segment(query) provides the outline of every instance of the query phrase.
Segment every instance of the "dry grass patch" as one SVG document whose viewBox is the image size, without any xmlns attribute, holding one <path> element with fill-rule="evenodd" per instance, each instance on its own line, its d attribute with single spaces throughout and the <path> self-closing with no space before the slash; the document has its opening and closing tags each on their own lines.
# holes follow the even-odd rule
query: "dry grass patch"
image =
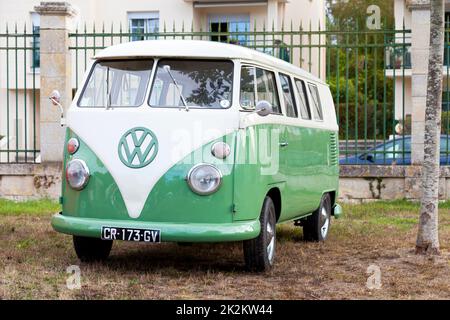
<svg viewBox="0 0 450 320">
<path fill-rule="evenodd" d="M 272 272 L 264 274 L 252 274 L 244 271 L 241 243 L 215 244 L 196 244 L 186 247 L 170 243 L 151 245 L 120 242 L 115 242 L 110 259 L 106 263 L 88 264 L 80 263 L 76 257 L 72 247 L 71 237 L 54 232 L 50 225 L 51 212 L 58 206 L 53 203 L 33 203 L 33 212 L 22 203 L 24 215 L 15 204 L 8 204 L 8 208 L 16 208 L 10 212 L 0 203 L 0 298 L 9 299 L 224 299 L 444 299 L 450 299 L 450 208 L 449 204 L 443 204 L 440 213 L 440 231 L 442 256 L 434 258 L 416 256 L 412 253 L 417 229 L 418 209 L 417 205 L 401 201 L 390 203 L 376 203 L 361 205 L 346 205 L 344 218 L 332 221 L 331 235 L 326 243 L 309 243 L 302 241 L 302 230 L 289 224 L 278 227 L 277 262 Z M 66 286 L 66 268 L 71 265 L 80 265 L 82 289 L 69 291 Z M 366 286 L 367 269 L 371 265 L 380 266 L 382 289 L 369 290 Z"/>
</svg>

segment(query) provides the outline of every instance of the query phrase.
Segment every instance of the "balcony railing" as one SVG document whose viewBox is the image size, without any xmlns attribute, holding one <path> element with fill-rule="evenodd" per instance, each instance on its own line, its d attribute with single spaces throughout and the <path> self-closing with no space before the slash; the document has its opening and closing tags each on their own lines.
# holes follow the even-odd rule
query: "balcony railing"
<svg viewBox="0 0 450 320">
<path fill-rule="evenodd" d="M 396 39 L 395 41 L 391 41 L 386 47 L 385 55 L 386 69 L 409 69 L 412 67 L 411 58 L 411 42 L 409 37 L 404 39 Z"/>
</svg>

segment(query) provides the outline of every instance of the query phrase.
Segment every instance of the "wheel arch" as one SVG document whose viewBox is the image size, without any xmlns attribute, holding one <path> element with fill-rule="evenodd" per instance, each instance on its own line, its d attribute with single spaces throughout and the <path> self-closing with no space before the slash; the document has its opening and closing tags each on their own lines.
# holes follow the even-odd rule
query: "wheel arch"
<svg viewBox="0 0 450 320">
<path fill-rule="evenodd" d="M 337 198 L 336 200 L 336 194 L 337 194 L 336 190 L 333 190 L 329 191 L 323 193 L 326 194 L 328 193 L 330 196 L 331 204 L 332 208 L 336 202 Z"/>
<path fill-rule="evenodd" d="M 281 215 L 282 203 L 281 196 L 281 192 L 279 188 L 277 187 L 273 187 L 267 192 L 266 196 L 270 197 L 272 200 L 274 204 L 276 213 L 276 221 L 278 222 Z"/>
</svg>

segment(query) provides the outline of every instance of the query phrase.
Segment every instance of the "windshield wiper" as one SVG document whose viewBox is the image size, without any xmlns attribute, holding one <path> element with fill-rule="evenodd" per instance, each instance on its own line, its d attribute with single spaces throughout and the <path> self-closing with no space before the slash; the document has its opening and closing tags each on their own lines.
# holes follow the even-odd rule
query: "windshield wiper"
<svg viewBox="0 0 450 320">
<path fill-rule="evenodd" d="M 184 106 L 186 111 L 189 111 L 189 108 L 183 95 L 182 94 L 182 93 L 178 84 L 175 79 L 171 73 L 170 66 L 168 65 L 164 65 L 163 68 L 169 75 L 171 78 L 178 92 Z"/>
</svg>

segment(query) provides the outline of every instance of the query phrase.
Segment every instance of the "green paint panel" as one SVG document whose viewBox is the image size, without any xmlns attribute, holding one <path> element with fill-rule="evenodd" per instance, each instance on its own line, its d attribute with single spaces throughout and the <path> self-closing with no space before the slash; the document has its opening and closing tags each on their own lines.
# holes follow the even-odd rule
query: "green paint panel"
<svg viewBox="0 0 450 320">
<path fill-rule="evenodd" d="M 295 126 L 273 125 L 265 124 L 246 128 L 239 133 L 237 144 L 235 172 L 235 202 L 237 210 L 234 220 L 246 220 L 258 218 L 264 197 L 271 188 L 278 188 L 281 194 L 281 215 L 279 221 L 287 221 L 310 213 L 319 206 L 321 196 L 326 191 L 334 191 L 338 189 L 338 163 L 331 163 L 330 144 L 333 132 L 320 129 L 303 128 Z M 253 159 L 246 160 L 249 156 L 248 150 L 259 150 Z M 260 146 L 267 143 L 269 151 L 265 152 Z M 271 132 L 279 132 L 278 137 L 268 134 Z M 271 156 L 274 161 L 270 162 Z"/>
<path fill-rule="evenodd" d="M 102 226 L 129 228 L 157 229 L 161 231 L 161 241 L 178 241 L 201 242 L 238 241 L 250 239 L 257 237 L 260 232 L 260 225 L 258 220 L 228 223 L 208 223 L 177 223 L 147 222 L 131 220 L 123 220 L 101 219 L 72 217 L 59 214 L 55 214 L 52 219 L 52 225 L 54 229 L 62 233 L 70 234 L 89 237 L 101 238 L 101 230 Z"/>
<path fill-rule="evenodd" d="M 63 180 L 63 214 L 55 216 L 52 223 L 56 230 L 66 233 L 99 237 L 99 225 L 126 226 L 144 227 L 159 226 L 165 230 L 166 236 L 165 241 L 228 241 L 247 239 L 255 236 L 259 233 L 258 220 L 264 197 L 271 188 L 279 188 L 281 195 L 281 216 L 279 221 L 286 221 L 306 215 L 318 207 L 323 192 L 338 190 L 338 168 L 337 161 L 331 161 L 337 156 L 330 154 L 330 142 L 337 133 L 324 130 L 277 125 L 259 125 L 240 130 L 206 144 L 183 159 L 164 174 L 156 184 L 150 193 L 140 216 L 136 219 L 130 219 L 123 199 L 116 183 L 104 165 L 84 142 L 80 140 L 79 150 L 72 156 L 65 153 L 64 164 L 75 158 L 83 159 L 89 167 L 91 174 L 90 180 L 86 188 L 81 191 L 72 190 Z M 219 190 L 212 195 L 200 196 L 191 191 L 186 181 L 186 176 L 192 166 L 201 162 L 215 164 L 223 174 L 223 181 Z M 231 155 L 225 160 L 219 160 L 211 155 L 211 146 L 218 141 L 226 141 L 231 147 Z M 75 135 L 68 130 L 66 141 Z M 256 148 L 262 143 L 269 148 Z M 280 143 L 288 143 L 284 148 Z"/>
<path fill-rule="evenodd" d="M 83 190 L 79 191 L 74 190 L 68 186 L 64 176 L 62 185 L 63 205 L 62 210 L 63 214 L 68 216 L 88 218 L 123 219 L 127 219 L 128 216 L 126 207 L 118 187 L 113 178 L 104 165 L 85 143 L 68 129 L 66 141 L 74 136 L 79 140 L 80 144 L 78 151 L 73 155 L 69 155 L 65 147 L 64 160 L 64 168 L 71 159 L 81 159 L 85 161 L 90 171 L 91 176 L 87 185 Z"/>
</svg>

